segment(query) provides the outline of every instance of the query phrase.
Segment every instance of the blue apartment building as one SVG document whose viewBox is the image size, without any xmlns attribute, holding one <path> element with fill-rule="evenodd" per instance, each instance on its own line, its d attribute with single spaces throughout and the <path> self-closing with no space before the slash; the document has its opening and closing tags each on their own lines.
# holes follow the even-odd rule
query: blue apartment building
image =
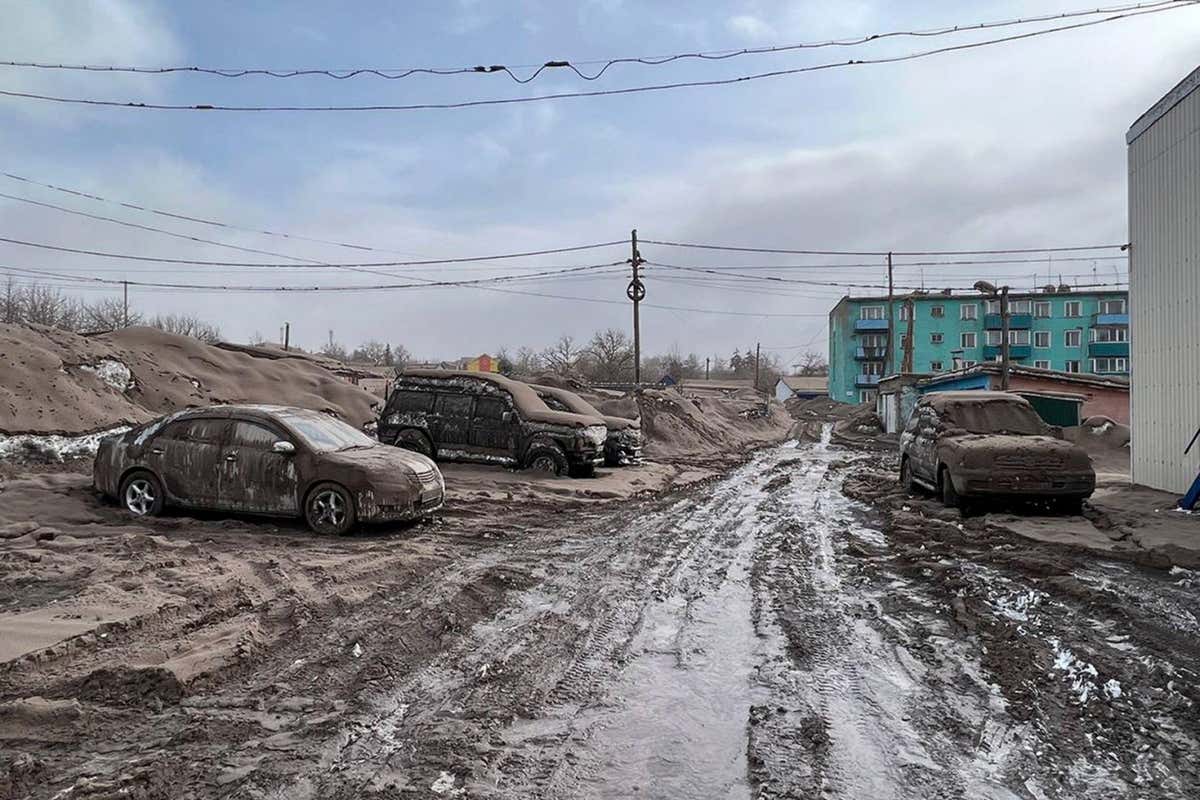
<svg viewBox="0 0 1200 800">
<path fill-rule="evenodd" d="M 1001 319 L 998 299 L 976 293 L 960 294 L 944 291 L 895 296 L 893 303 L 893 342 L 888 339 L 888 297 L 843 297 L 829 314 L 829 396 L 836 401 L 853 403 L 873 401 L 880 378 L 901 372 L 937 373 L 1001 358 Z M 1086 292 L 1063 286 L 1030 293 L 1009 294 L 1009 346 L 1011 362 L 1020 366 L 1127 378 L 1130 369 L 1128 291 Z M 905 339 L 912 330 L 911 367 L 905 371 Z"/>
</svg>

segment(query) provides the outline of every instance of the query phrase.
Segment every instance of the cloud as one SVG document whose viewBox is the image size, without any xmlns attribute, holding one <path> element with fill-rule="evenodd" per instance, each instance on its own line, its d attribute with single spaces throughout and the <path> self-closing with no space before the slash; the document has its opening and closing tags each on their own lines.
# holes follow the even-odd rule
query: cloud
<svg viewBox="0 0 1200 800">
<path fill-rule="evenodd" d="M 730 17 L 727 21 L 726 26 L 728 30 L 741 38 L 756 41 L 762 41 L 776 36 L 774 29 L 760 18 L 747 14 Z"/>
</svg>

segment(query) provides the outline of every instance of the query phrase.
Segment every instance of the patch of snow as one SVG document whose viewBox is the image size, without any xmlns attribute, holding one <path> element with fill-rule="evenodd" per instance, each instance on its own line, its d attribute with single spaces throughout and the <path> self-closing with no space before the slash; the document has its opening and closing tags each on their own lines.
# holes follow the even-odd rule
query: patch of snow
<svg viewBox="0 0 1200 800">
<path fill-rule="evenodd" d="M 1045 596 L 1032 588 L 1012 594 L 1003 594 L 993 591 L 989 591 L 988 601 L 998 613 L 1007 618 L 1019 622 L 1028 622 L 1030 613 L 1040 605 Z"/>
<path fill-rule="evenodd" d="M 0 434 L 0 460 L 28 460 L 57 462 L 94 456 L 101 440 L 108 436 L 120 434 L 129 430 L 128 426 L 120 426 L 103 431 L 77 436 L 23 434 L 11 435 Z"/>
<path fill-rule="evenodd" d="M 109 359 L 104 359 L 93 365 L 82 364 L 79 369 L 83 371 L 93 373 L 102 381 L 120 392 L 126 392 L 133 388 L 135 384 L 131 371 L 128 366 L 119 360 Z"/>
<path fill-rule="evenodd" d="M 1120 683 L 1115 679 L 1111 679 L 1103 685 L 1103 690 L 1109 699 L 1116 699 L 1122 697 L 1122 689 Z"/>
<path fill-rule="evenodd" d="M 351 652 L 354 658 L 359 658 L 363 655 L 363 650 L 359 642 L 355 642 Z"/>
<path fill-rule="evenodd" d="M 1091 429 L 1092 435 L 1101 435 L 1112 429 L 1114 426 L 1112 422 L 1108 421 L 1099 426 Z"/>
<path fill-rule="evenodd" d="M 460 789 L 458 790 L 454 789 L 456 780 L 455 776 L 448 772 L 442 771 L 439 776 L 430 787 L 430 791 L 438 795 L 459 796 L 464 792 Z"/>
<path fill-rule="evenodd" d="M 1079 658 L 1068 648 L 1064 646 L 1055 637 L 1048 640 L 1055 653 L 1054 669 L 1066 673 L 1066 677 L 1070 682 L 1072 691 L 1076 696 L 1080 704 L 1086 704 L 1097 691 L 1096 678 L 1098 673 L 1094 665 Z"/>
</svg>

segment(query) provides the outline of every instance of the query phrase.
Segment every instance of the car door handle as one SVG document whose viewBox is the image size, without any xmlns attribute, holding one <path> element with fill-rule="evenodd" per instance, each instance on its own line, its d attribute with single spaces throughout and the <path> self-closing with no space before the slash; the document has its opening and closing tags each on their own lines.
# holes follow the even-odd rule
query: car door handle
<svg viewBox="0 0 1200 800">
<path fill-rule="evenodd" d="M 233 453 L 225 456 L 225 462 L 233 462 L 237 461 L 238 457 L 237 453 Z"/>
<path fill-rule="evenodd" d="M 162 455 L 165 451 L 161 448 L 152 448 L 150 451 L 151 454 L 156 455 Z"/>
</svg>

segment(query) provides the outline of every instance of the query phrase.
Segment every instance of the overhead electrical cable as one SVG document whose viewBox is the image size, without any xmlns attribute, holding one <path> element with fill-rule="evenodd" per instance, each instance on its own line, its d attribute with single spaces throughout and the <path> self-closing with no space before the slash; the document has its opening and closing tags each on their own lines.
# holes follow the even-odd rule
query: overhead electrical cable
<svg viewBox="0 0 1200 800">
<path fill-rule="evenodd" d="M 928 256 L 988 255 L 1078 252 L 1115 249 L 1124 250 L 1128 248 L 1128 244 L 1107 244 L 1060 247 L 995 249 L 961 250 L 937 250 L 914 251 L 886 250 L 858 251 L 794 249 L 720 245 L 715 244 L 642 239 L 641 243 L 670 247 L 733 252 L 828 256 L 877 256 L 884 257 L 888 255 L 905 257 Z M 918 264 L 907 264 L 913 266 Z"/>
<path fill-rule="evenodd" d="M 776 70 L 728 78 L 672 82 L 614 89 L 560 92 L 538 95 L 457 101 L 402 104 L 331 105 L 325 106 L 301 105 L 224 105 L 216 103 L 175 104 L 60 96 L 0 89 L 0 96 L 67 104 L 149 110 L 220 112 L 362 112 L 444 110 L 511 105 L 572 98 L 627 95 L 690 88 L 714 87 L 856 66 L 880 65 L 912 61 L 948 53 L 980 48 L 1054 34 L 1172 10 L 1196 4 L 1197 0 L 1173 0 L 1167 4 L 1029 32 L 900 55 L 843 61 Z"/>
<path fill-rule="evenodd" d="M 342 81 L 363 76 L 395 81 L 416 75 L 439 76 L 504 74 L 520 85 L 531 82 L 549 70 L 567 69 L 586 81 L 598 80 L 613 66 L 627 64 L 658 66 L 684 60 L 721 61 L 743 56 L 777 54 L 802 50 L 861 46 L 892 38 L 926 38 L 1103 15 L 1160 9 L 1192 0 L 1158 0 L 1154 2 L 1130 4 L 992 21 L 914 30 L 900 30 L 848 38 L 790 44 L 679 53 L 664 55 L 585 60 L 550 59 L 537 64 L 481 65 L 450 67 L 422 67 L 270 68 L 254 67 L 222 68 L 191 65 L 177 66 L 143 66 L 75 64 L 9 60 L 0 61 L 0 67 L 41 70 L 162 75 L 181 73 L 206 75 L 225 78 L 266 77 L 271 78 L 324 77 Z M 601 67 L 589 75 L 578 67 L 597 65 Z M 534 70 L 531 74 L 520 76 L 515 70 Z"/>
</svg>

